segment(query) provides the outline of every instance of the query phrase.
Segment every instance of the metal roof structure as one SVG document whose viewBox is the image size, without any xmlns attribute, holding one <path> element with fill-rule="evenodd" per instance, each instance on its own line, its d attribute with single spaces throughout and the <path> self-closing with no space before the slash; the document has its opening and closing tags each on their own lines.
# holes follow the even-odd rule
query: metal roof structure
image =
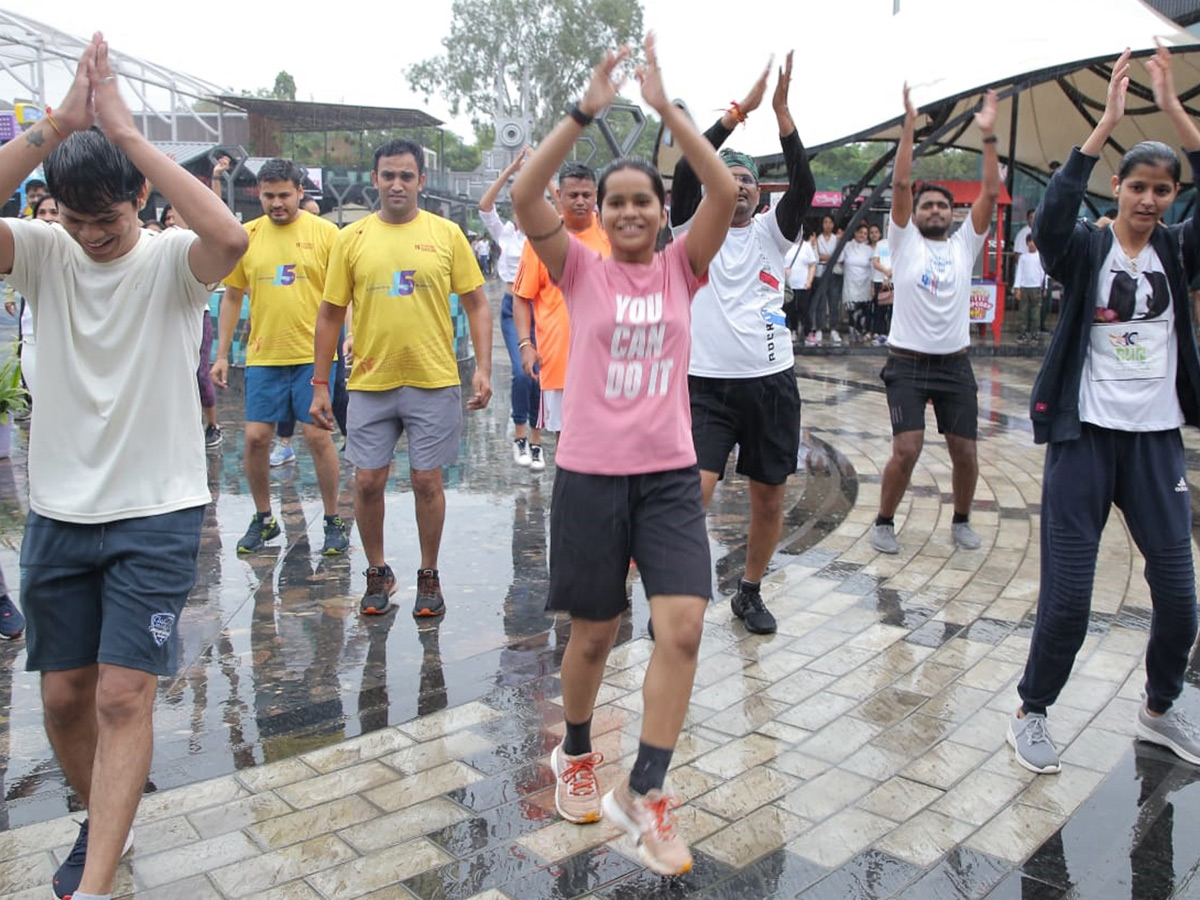
<svg viewBox="0 0 1200 900">
<path fill-rule="evenodd" d="M 280 130 L 285 133 L 375 129 L 384 130 L 441 126 L 442 121 L 420 110 L 413 109 L 350 105 L 307 101 L 293 101 L 222 94 L 216 97 L 222 104 L 270 119 L 279 124 Z"/>
<path fill-rule="evenodd" d="M 220 142 L 226 141 L 224 114 L 219 110 L 205 114 L 195 110 L 195 101 L 210 101 L 229 89 L 110 48 L 110 54 L 122 91 L 144 132 L 174 141 L 193 137 Z M 41 107 L 56 103 L 65 92 L 74 76 L 78 59 L 88 41 L 27 17 L 0 10 L 0 95 L 29 100 Z"/>
</svg>

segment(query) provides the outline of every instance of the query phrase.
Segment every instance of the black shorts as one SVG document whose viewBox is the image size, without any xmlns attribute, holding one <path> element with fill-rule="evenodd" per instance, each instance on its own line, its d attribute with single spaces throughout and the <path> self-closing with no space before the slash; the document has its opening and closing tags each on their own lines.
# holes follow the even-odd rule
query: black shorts
<svg viewBox="0 0 1200 900">
<path fill-rule="evenodd" d="M 925 430 L 925 406 L 929 401 L 933 404 L 939 433 L 953 435 L 972 440 L 977 438 L 978 413 L 977 386 L 968 354 L 932 355 L 892 349 L 880 376 L 885 384 L 893 434 Z"/>
<path fill-rule="evenodd" d="M 801 402 L 794 371 L 790 369 L 770 375 L 743 379 L 688 376 L 693 438 L 700 469 L 723 475 L 728 457 L 735 444 L 739 446 L 736 472 L 764 484 L 782 484 L 796 471 L 800 437 Z"/>
<path fill-rule="evenodd" d="M 550 587 L 546 610 L 569 612 L 573 617 L 602 622 L 617 617 L 630 605 L 625 587 L 631 559 L 635 560 L 648 597 L 663 595 L 711 596 L 711 562 L 697 467 L 629 476 L 592 475 L 569 471 L 559 466 L 553 486 L 551 517 Z"/>
</svg>

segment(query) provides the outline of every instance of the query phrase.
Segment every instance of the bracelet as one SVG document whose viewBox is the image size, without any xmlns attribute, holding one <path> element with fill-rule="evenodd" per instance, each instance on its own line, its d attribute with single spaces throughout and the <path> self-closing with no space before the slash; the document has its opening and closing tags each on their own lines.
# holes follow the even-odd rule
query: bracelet
<svg viewBox="0 0 1200 900">
<path fill-rule="evenodd" d="M 564 220 L 560 220 L 558 225 L 552 230 L 544 234 L 538 235 L 526 235 L 527 239 L 531 241 L 539 241 L 548 239 L 554 236 L 565 227 Z"/>
<path fill-rule="evenodd" d="M 744 124 L 747 119 L 747 114 L 743 112 L 740 104 L 735 101 L 731 101 L 730 107 L 728 111 L 737 119 L 739 123 Z"/>
<path fill-rule="evenodd" d="M 594 116 L 586 113 L 576 104 L 572 103 L 567 109 L 567 114 L 582 127 L 586 128 L 589 125 L 594 121 Z"/>
<path fill-rule="evenodd" d="M 523 339 L 519 340 L 518 345 L 519 350 L 523 349 L 527 346 L 533 346 L 532 340 L 528 338 Z"/>
<path fill-rule="evenodd" d="M 61 138 L 66 137 L 52 118 L 52 110 L 50 107 L 46 107 L 44 117 L 49 123 L 53 129 L 58 135 Z"/>
<path fill-rule="evenodd" d="M 310 386 L 329 386 L 329 380 L 319 380 L 314 378 L 310 378 Z"/>
<path fill-rule="evenodd" d="M 984 137 L 981 142 L 984 144 L 994 144 L 998 142 L 998 138 L 995 134 Z"/>
</svg>

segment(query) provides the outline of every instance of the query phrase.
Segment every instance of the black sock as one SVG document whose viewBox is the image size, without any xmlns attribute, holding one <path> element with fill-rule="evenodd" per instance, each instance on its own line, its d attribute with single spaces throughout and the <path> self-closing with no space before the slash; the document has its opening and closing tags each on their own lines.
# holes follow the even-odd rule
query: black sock
<svg viewBox="0 0 1200 900">
<path fill-rule="evenodd" d="M 886 517 L 880 514 L 876 517 L 875 524 L 876 526 L 885 525 L 894 527 L 894 516 L 890 516 Z"/>
<path fill-rule="evenodd" d="M 955 512 L 952 519 L 952 524 L 961 524 L 969 522 L 969 514 L 962 514 Z"/>
<path fill-rule="evenodd" d="M 760 582 L 752 582 L 744 578 L 740 579 L 740 590 L 747 592 L 758 592 L 760 589 Z"/>
<path fill-rule="evenodd" d="M 576 756 L 586 754 L 592 751 L 590 732 L 592 717 L 580 724 L 565 723 L 566 731 L 562 747 L 562 752 L 571 756 Z"/>
<path fill-rule="evenodd" d="M 339 517 L 336 513 L 332 515 L 325 515 L 324 518 L 325 522 L 329 524 L 333 524 Z"/>
<path fill-rule="evenodd" d="M 265 512 L 256 512 L 256 515 L 259 521 L 266 522 L 271 516 L 271 512 L 269 509 Z"/>
<path fill-rule="evenodd" d="M 644 795 L 653 790 L 662 788 L 673 754 L 673 750 L 654 747 L 639 741 L 638 753 L 630 775 L 629 786 L 635 793 Z"/>
</svg>

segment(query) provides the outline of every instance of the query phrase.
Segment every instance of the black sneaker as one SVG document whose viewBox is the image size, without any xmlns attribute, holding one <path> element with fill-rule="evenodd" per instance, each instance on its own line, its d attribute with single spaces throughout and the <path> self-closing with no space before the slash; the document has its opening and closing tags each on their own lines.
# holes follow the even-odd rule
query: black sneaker
<svg viewBox="0 0 1200 900">
<path fill-rule="evenodd" d="M 55 873 L 53 881 L 53 889 L 55 896 L 61 900 L 68 900 L 77 892 L 83 875 L 86 858 L 89 824 L 89 820 L 85 819 L 80 825 L 79 832 L 71 851 Z M 133 841 L 132 829 L 126 838 L 122 852 L 122 857 L 131 849 Z"/>
<path fill-rule="evenodd" d="M 21 637 L 25 629 L 25 620 L 22 614 L 7 594 L 0 596 L 0 640 L 13 640 Z"/>
<path fill-rule="evenodd" d="M 434 569 L 422 569 L 417 572 L 418 579 L 417 594 L 413 609 L 413 617 L 430 617 L 443 615 L 445 611 L 444 600 L 440 586 L 438 571 Z"/>
<path fill-rule="evenodd" d="M 268 515 L 265 519 L 256 514 L 253 518 L 245 534 L 237 543 L 237 552 L 242 554 L 257 552 L 264 547 L 265 542 L 278 536 L 282 532 L 274 516 Z"/>
<path fill-rule="evenodd" d="M 340 516 L 335 516 L 331 518 L 326 518 L 324 524 L 324 543 L 321 551 L 323 555 L 339 555 L 345 553 L 349 545 L 346 525 Z"/>
<path fill-rule="evenodd" d="M 215 448 L 221 445 L 223 441 L 223 433 L 219 425 L 211 424 L 205 428 L 205 446 L 209 449 Z"/>
<path fill-rule="evenodd" d="M 731 608 L 734 615 L 743 621 L 747 631 L 757 634 L 771 634 L 776 632 L 777 624 L 774 616 L 765 606 L 758 588 L 748 588 L 743 581 L 737 593 L 731 600 Z"/>
<path fill-rule="evenodd" d="M 389 597 L 396 591 L 396 581 L 390 566 L 385 564 L 381 566 L 373 566 L 366 569 L 367 585 L 366 591 L 360 603 L 360 612 L 364 615 L 385 615 L 393 609 Z"/>
</svg>

